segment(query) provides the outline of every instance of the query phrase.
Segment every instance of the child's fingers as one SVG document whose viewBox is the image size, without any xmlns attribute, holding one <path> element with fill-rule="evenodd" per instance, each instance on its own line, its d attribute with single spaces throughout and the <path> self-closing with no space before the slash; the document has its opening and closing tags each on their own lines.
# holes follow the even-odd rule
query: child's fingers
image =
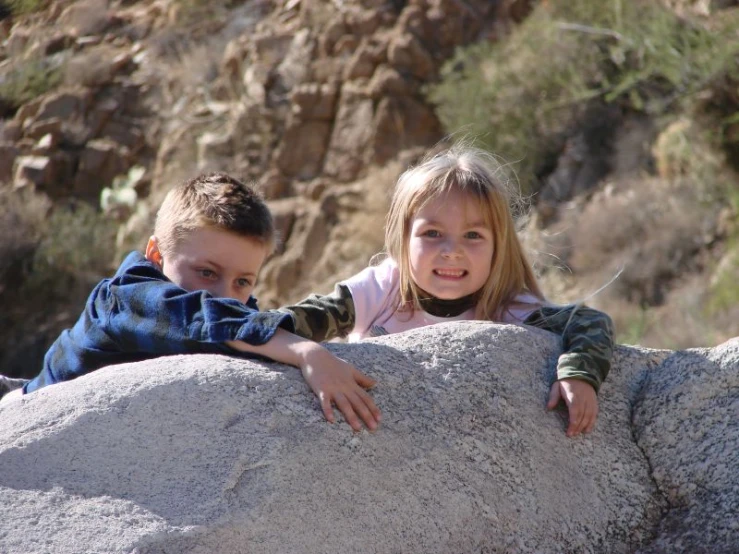
<svg viewBox="0 0 739 554">
<path fill-rule="evenodd" d="M 348 424 L 356 431 L 360 431 L 362 428 L 362 424 L 357 416 L 351 403 L 344 394 L 339 393 L 335 395 L 334 402 L 343 415 Z"/>
<path fill-rule="evenodd" d="M 598 410 L 597 399 L 594 404 L 589 406 L 587 414 L 588 416 L 583 431 L 584 434 L 587 434 L 593 431 L 597 420 Z"/>
<path fill-rule="evenodd" d="M 578 434 L 584 429 L 585 423 L 586 413 L 582 406 L 572 403 L 569 408 L 569 416 L 570 422 L 566 433 L 568 437 L 576 436 Z"/>
<path fill-rule="evenodd" d="M 377 421 L 368 404 L 372 400 L 361 390 L 348 397 L 353 408 L 367 427 L 369 429 L 374 431 L 377 427 Z M 365 396 L 361 396 L 363 392 Z"/>
<path fill-rule="evenodd" d="M 585 434 L 591 433 L 594 429 L 597 418 L 594 414 L 593 416 L 587 424 L 583 432 Z"/>
<path fill-rule="evenodd" d="M 327 421 L 331 423 L 335 423 L 335 417 L 333 412 L 331 399 L 324 393 L 320 393 L 319 398 L 322 410 L 325 417 Z"/>
<path fill-rule="evenodd" d="M 373 388 L 376 384 L 376 380 L 366 375 L 357 369 L 353 367 L 353 375 L 355 380 L 357 384 L 366 389 Z"/>
<path fill-rule="evenodd" d="M 358 393 L 371 413 L 377 423 L 381 421 L 382 416 L 380 410 L 375 403 L 373 398 L 367 393 L 363 390 L 360 390 Z"/>
<path fill-rule="evenodd" d="M 550 389 L 549 399 L 546 406 L 549 411 L 555 408 L 561 399 L 561 395 L 560 386 L 559 382 L 555 382 Z"/>
</svg>

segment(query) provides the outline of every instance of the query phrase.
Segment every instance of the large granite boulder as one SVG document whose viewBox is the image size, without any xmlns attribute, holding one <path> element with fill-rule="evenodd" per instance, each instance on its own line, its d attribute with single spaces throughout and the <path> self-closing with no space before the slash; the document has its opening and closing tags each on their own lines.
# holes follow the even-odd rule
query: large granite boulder
<svg viewBox="0 0 739 554">
<path fill-rule="evenodd" d="M 565 413 L 545 411 L 544 407 L 560 344 L 555 336 L 535 329 L 472 322 L 441 325 L 355 344 L 330 344 L 329 348 L 379 380 L 374 395 L 385 416 L 378 432 L 353 433 L 345 423 L 327 424 L 298 370 L 282 365 L 211 355 L 176 356 L 103 369 L 88 376 L 0 403 L 0 552 L 35 553 L 123 552 L 128 553 L 235 553 L 340 552 L 413 553 L 736 552 L 739 536 L 736 513 L 739 505 L 739 339 L 715 348 L 677 352 L 619 346 L 614 368 L 600 395 L 601 414 L 594 434 L 574 439 L 564 437 Z"/>
</svg>

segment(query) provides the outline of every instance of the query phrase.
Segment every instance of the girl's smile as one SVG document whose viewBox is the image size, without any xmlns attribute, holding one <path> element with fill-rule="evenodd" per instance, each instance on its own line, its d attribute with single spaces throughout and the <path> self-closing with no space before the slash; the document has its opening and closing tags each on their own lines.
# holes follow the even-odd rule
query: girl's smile
<svg viewBox="0 0 739 554">
<path fill-rule="evenodd" d="M 483 287 L 489 277 L 493 252 L 493 239 L 491 231 L 484 218 L 478 201 L 470 195 L 453 189 L 444 195 L 429 202 L 417 212 L 411 221 L 409 252 L 411 277 L 419 288 L 439 299 L 452 300 L 472 294 Z"/>
<path fill-rule="evenodd" d="M 453 270 L 441 269 L 437 269 L 433 271 L 436 275 L 442 278 L 457 279 L 462 277 L 468 273 L 464 270 Z"/>
</svg>

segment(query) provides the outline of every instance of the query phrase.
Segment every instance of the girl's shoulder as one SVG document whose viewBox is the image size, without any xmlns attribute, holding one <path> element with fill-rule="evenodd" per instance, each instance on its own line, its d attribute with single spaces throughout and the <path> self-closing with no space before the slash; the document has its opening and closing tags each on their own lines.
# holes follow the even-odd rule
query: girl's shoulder
<svg viewBox="0 0 739 554">
<path fill-rule="evenodd" d="M 392 313 L 394 300 L 397 296 L 399 287 L 399 273 L 397 265 L 392 259 L 388 258 L 376 265 L 371 265 L 352 277 L 340 283 L 349 289 L 354 303 L 355 311 L 355 323 L 354 332 L 350 336 L 350 340 L 357 337 L 365 336 L 370 328 L 378 319 Z"/>
<path fill-rule="evenodd" d="M 363 288 L 377 288 L 381 290 L 385 290 L 392 287 L 397 284 L 399 277 L 398 267 L 395 261 L 388 257 L 381 261 L 375 265 L 371 265 L 355 275 L 339 283 L 345 285 L 351 290 Z"/>
<path fill-rule="evenodd" d="M 502 315 L 502 323 L 521 323 L 527 319 L 533 312 L 548 304 L 544 300 L 528 292 L 523 292 L 516 295 L 510 303 L 506 307 Z"/>
</svg>

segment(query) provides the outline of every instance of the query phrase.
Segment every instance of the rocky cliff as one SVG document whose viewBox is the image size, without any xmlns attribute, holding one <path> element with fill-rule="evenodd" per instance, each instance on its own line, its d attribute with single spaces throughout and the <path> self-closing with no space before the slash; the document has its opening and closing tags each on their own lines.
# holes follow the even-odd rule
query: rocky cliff
<svg viewBox="0 0 739 554">
<path fill-rule="evenodd" d="M 739 426 L 739 340 L 710 349 L 671 351 L 619 346 L 612 371 L 600 394 L 601 417 L 593 434 L 574 440 L 564 437 L 564 414 L 546 412 L 544 406 L 559 347 L 555 336 L 540 330 L 480 323 L 453 323 L 354 344 L 332 344 L 328 347 L 379 380 L 374 396 L 385 417 L 378 432 L 353 434 L 345 423 L 327 424 L 298 371 L 281 365 L 217 356 L 178 356 L 110 368 L 0 404 L 0 552 L 253 553 L 310 552 L 466 552 L 731 553 L 739 542 L 736 514 L 739 503 Z"/>
<path fill-rule="evenodd" d="M 537 48 L 540 34 L 515 36 L 530 20 L 543 21 L 551 3 L 526 0 L 119 0 L 0 0 L 0 306 L 0 373 L 35 375 L 44 352 L 61 330 L 73 324 L 94 281 L 111 274 L 124 252 L 145 245 L 161 195 L 175 182 L 203 171 L 224 170 L 257 183 L 271 205 L 282 239 L 280 251 L 265 265 L 257 292 L 262 308 L 294 302 L 312 292 L 329 292 L 334 283 L 360 270 L 380 248 L 388 193 L 400 173 L 448 133 L 463 134 L 471 120 L 443 129 L 430 91 L 446 78 L 456 94 L 455 73 L 495 74 L 502 67 L 473 65 L 475 56 L 454 58 L 456 50 L 496 43 L 520 83 L 542 73 L 559 74 L 555 52 L 516 58 L 517 44 Z M 698 79 L 688 68 L 678 68 L 697 92 L 669 88 L 647 68 L 634 76 L 669 109 L 660 115 L 626 102 L 576 102 L 560 132 L 545 128 L 548 154 L 504 155 L 523 178 L 540 184 L 525 241 L 542 276 L 543 289 L 555 302 L 582 299 L 620 273 L 620 277 L 590 302 L 614 317 L 619 341 L 674 348 L 718 343 L 739 334 L 739 302 L 734 284 L 739 276 L 739 178 L 739 98 L 734 64 L 727 62 L 725 70 Z M 605 71 L 579 74 L 584 84 L 606 79 L 613 69 L 643 57 L 607 42 L 631 34 L 646 47 L 663 36 L 639 36 L 660 29 L 684 46 L 724 26 L 732 30 L 723 44 L 739 53 L 737 1 L 663 0 L 662 18 L 621 32 L 583 25 L 582 14 L 617 13 L 625 3 L 576 2 L 583 10 L 577 17 L 549 16 L 566 32 L 594 38 L 596 49 L 608 58 Z M 502 83 L 513 106 L 505 112 L 508 129 L 520 127 L 517 118 L 548 110 L 539 90 L 524 98 Z M 486 134 L 498 134 L 519 145 L 541 133 L 511 136 L 491 118 Z M 491 84 L 481 81 L 479 91 L 454 103 L 484 106 Z"/>
</svg>

